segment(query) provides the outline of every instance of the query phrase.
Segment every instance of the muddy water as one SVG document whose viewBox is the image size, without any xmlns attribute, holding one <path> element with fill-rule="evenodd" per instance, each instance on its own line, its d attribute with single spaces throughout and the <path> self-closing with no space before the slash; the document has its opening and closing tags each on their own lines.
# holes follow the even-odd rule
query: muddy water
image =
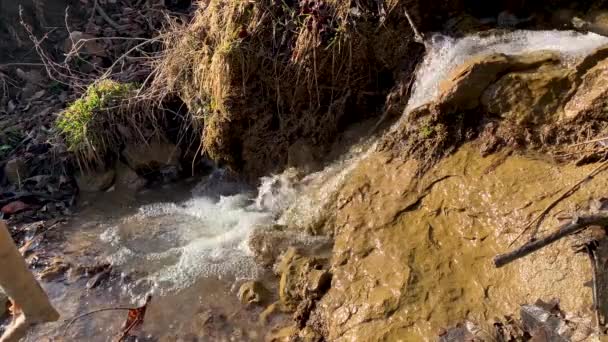
<svg viewBox="0 0 608 342">
<path fill-rule="evenodd" d="M 62 230 L 65 242 L 54 247 L 73 268 L 108 262 L 114 266 L 109 279 L 102 281 L 98 287 L 88 289 L 86 284 L 90 277 L 79 278 L 68 273 L 67 278 L 42 282 L 52 301 L 60 312 L 63 320 L 97 309 L 136 306 L 142 303 L 147 294 L 153 295 L 140 336 L 152 341 L 203 340 L 261 340 L 267 327 L 257 322 L 261 307 L 244 307 L 237 298 L 238 285 L 245 279 L 263 279 L 270 289 L 275 286 L 271 276 L 254 263 L 246 243 L 250 231 L 256 226 L 268 223 L 273 215 L 271 210 L 266 210 L 256 203 L 255 193 L 241 184 L 224 180 L 220 176 L 198 182 L 193 181 L 136 194 L 118 191 L 82 197 L 77 216 Z M 28 336 L 28 341 L 63 339 L 71 341 L 111 341 L 118 336 L 126 316 L 125 311 L 109 311 L 99 313 L 80 319 L 65 332 L 65 321 L 38 327 Z"/>
</svg>

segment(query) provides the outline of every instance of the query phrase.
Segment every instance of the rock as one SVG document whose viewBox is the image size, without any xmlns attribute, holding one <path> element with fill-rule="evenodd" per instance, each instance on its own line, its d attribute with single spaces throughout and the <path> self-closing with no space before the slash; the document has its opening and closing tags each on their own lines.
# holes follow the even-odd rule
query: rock
<svg viewBox="0 0 608 342">
<path fill-rule="evenodd" d="M 438 102 L 442 112 L 452 112 L 460 110 L 468 110 L 476 108 L 479 104 L 480 97 L 485 90 L 501 76 L 506 73 L 520 71 L 537 68 L 544 64 L 552 64 L 559 61 L 559 56 L 554 53 L 546 51 L 514 56 L 508 56 L 504 54 L 497 53 L 486 55 L 479 55 L 472 58 L 455 69 L 440 86 L 441 95 Z"/>
<path fill-rule="evenodd" d="M 283 255 L 277 269 L 280 275 L 279 290 L 279 295 L 280 301 L 286 310 L 293 311 L 297 309 L 300 302 L 306 299 L 317 299 L 328 289 L 331 277 L 327 271 L 322 270 L 323 262 L 321 259 L 308 257 L 301 255 L 295 248 L 290 247 Z"/>
<path fill-rule="evenodd" d="M 527 304 L 521 306 L 520 314 L 524 329 L 532 334 L 532 336 L 537 336 L 542 338 L 542 340 L 561 342 L 570 341 L 570 336 L 572 333 L 572 329 L 568 326 L 566 321 L 560 316 L 560 314 L 548 309 L 545 305 L 539 305 L 538 303 L 533 305 Z"/>
<path fill-rule="evenodd" d="M 113 185 L 116 178 L 116 171 L 112 169 L 105 171 L 91 171 L 82 173 L 76 176 L 76 180 L 79 190 L 85 192 L 94 192 L 105 191 Z"/>
<path fill-rule="evenodd" d="M 585 74 L 581 83 L 576 91 L 565 106 L 563 114 L 563 119 L 570 120 L 583 116 L 588 116 L 596 118 L 606 118 L 608 114 L 608 59 L 599 63 Z"/>
<path fill-rule="evenodd" d="M 173 144 L 156 141 L 148 144 L 136 145 L 129 145 L 123 150 L 122 155 L 125 159 L 129 167 L 137 172 L 141 170 L 147 171 L 154 170 L 159 170 L 167 166 L 178 166 L 181 155 L 181 149 Z"/>
<path fill-rule="evenodd" d="M 260 282 L 256 281 L 248 281 L 242 284 L 238 292 L 238 297 L 242 304 L 260 304 L 266 301 L 269 295 L 268 291 Z"/>
<path fill-rule="evenodd" d="M 545 65 L 535 70 L 509 73 L 503 76 L 495 83 L 489 86 L 483 93 L 481 100 L 485 110 L 517 124 L 522 125 L 538 124 L 555 121 L 560 116 L 564 101 L 571 92 L 574 86 L 574 72 L 558 65 Z"/>
<path fill-rule="evenodd" d="M 608 45 L 605 45 L 598 48 L 588 55 L 580 62 L 575 66 L 577 74 L 581 77 L 588 71 L 595 66 L 600 62 L 607 58 L 608 58 Z"/>
<path fill-rule="evenodd" d="M 15 185 L 20 185 L 23 180 L 27 178 L 28 174 L 26 163 L 22 159 L 18 158 L 15 158 L 10 160 L 5 164 L 4 168 L 4 172 L 7 179 L 10 184 Z"/>
<path fill-rule="evenodd" d="M 250 249 L 253 252 L 256 262 L 265 267 L 270 267 L 274 265 L 281 254 L 290 247 L 294 247 L 300 250 L 306 250 L 309 255 L 318 255 L 326 253 L 330 251 L 332 242 L 330 238 L 323 236 L 312 236 L 294 231 L 277 225 L 271 228 L 260 227 L 253 231 L 248 241 Z"/>
<path fill-rule="evenodd" d="M 59 258 L 55 257 L 45 269 L 40 272 L 39 276 L 41 280 L 50 281 L 56 279 L 63 276 L 69 269 L 70 265 Z"/>
<path fill-rule="evenodd" d="M 140 176 L 133 170 L 123 163 L 119 161 L 116 166 L 116 179 L 115 184 L 119 187 L 123 187 L 134 191 L 138 191 L 144 188 L 147 182 L 144 178 Z"/>
<path fill-rule="evenodd" d="M 283 231 L 266 229 L 255 229 L 248 241 L 250 249 L 252 250 L 257 263 L 258 263 L 265 267 L 272 267 L 281 253 L 289 247 L 289 237 L 287 233 Z"/>
<path fill-rule="evenodd" d="M 260 323 L 265 324 L 269 321 L 269 317 L 279 311 L 280 311 L 280 302 L 275 302 L 269 305 L 260 313 L 259 318 Z"/>
<path fill-rule="evenodd" d="M 313 145 L 309 144 L 305 139 L 299 139 L 288 148 L 288 167 L 293 167 L 301 171 L 306 174 L 308 174 L 316 170 L 320 167 L 318 151 L 314 149 Z"/>
<path fill-rule="evenodd" d="M 284 327 L 277 329 L 275 329 L 268 334 L 265 339 L 268 342 L 290 342 L 295 340 L 298 335 L 298 328 L 294 325 Z"/>
</svg>

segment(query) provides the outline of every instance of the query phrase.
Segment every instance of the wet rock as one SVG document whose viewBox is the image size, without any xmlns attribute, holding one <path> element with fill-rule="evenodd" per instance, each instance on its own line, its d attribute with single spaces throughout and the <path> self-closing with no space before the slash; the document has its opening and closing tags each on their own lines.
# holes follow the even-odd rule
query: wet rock
<svg viewBox="0 0 608 342">
<path fill-rule="evenodd" d="M 480 97 L 485 90 L 505 73 L 537 68 L 544 64 L 552 64 L 559 61 L 558 54 L 545 51 L 515 56 L 508 56 L 504 54 L 497 53 L 486 55 L 476 56 L 461 65 L 456 69 L 441 83 L 440 88 L 441 95 L 439 101 L 442 112 L 449 112 L 457 110 L 468 110 L 476 108 L 479 104 Z"/>
<path fill-rule="evenodd" d="M 495 329 L 493 326 L 480 327 L 472 322 L 466 321 L 446 330 L 442 330 L 439 335 L 439 342 L 481 342 L 501 340 L 496 338 L 493 333 Z"/>
<path fill-rule="evenodd" d="M 9 183 L 13 185 L 18 185 L 26 179 L 28 175 L 28 170 L 26 164 L 21 158 L 15 158 L 10 160 L 5 164 L 4 169 L 4 173 Z"/>
<path fill-rule="evenodd" d="M 298 328 L 294 325 L 275 329 L 268 334 L 265 339 L 268 342 L 288 342 L 295 341 L 298 335 Z"/>
<path fill-rule="evenodd" d="M 129 145 L 123 150 L 122 155 L 130 168 L 136 171 L 141 171 L 159 170 L 168 166 L 175 166 L 179 165 L 179 159 L 181 156 L 181 149 L 173 144 L 156 141 L 143 145 Z"/>
<path fill-rule="evenodd" d="M 142 189 L 146 186 L 146 181 L 143 177 L 139 176 L 136 172 L 123 163 L 119 161 L 116 166 L 116 180 L 115 182 L 118 187 L 123 187 L 134 191 L 138 191 Z"/>
<path fill-rule="evenodd" d="M 248 242 L 251 249 L 255 257 L 257 263 L 265 267 L 270 267 L 275 264 L 277 259 L 283 251 L 289 247 L 289 237 L 287 233 L 283 231 L 268 229 L 256 229 L 252 234 Z"/>
<path fill-rule="evenodd" d="M 461 324 L 454 327 L 441 332 L 439 338 L 439 342 L 455 342 L 480 341 L 475 339 L 475 337 L 469 330 L 466 326 Z"/>
<path fill-rule="evenodd" d="M 538 124 L 556 121 L 560 114 L 564 100 L 572 90 L 574 85 L 574 72 L 558 65 L 545 65 L 539 68 L 530 71 L 514 72 L 506 74 L 484 91 L 481 100 L 485 110 L 517 124 L 522 125 Z"/>
<path fill-rule="evenodd" d="M 85 192 L 94 192 L 105 191 L 113 185 L 116 178 L 116 174 L 115 170 L 112 169 L 104 171 L 86 171 L 76 176 L 76 180 L 79 190 Z"/>
<path fill-rule="evenodd" d="M 50 263 L 40 274 L 40 279 L 47 281 L 51 281 L 64 275 L 67 270 L 68 272 L 70 265 L 61 259 L 56 257 Z"/>
<path fill-rule="evenodd" d="M 316 258 L 308 257 L 301 255 L 295 248 L 290 247 L 283 255 L 277 268 L 278 272 L 281 276 L 279 284 L 279 296 L 281 304 L 288 310 L 295 311 L 298 307 L 299 303 L 306 299 L 318 299 L 329 287 L 331 280 L 331 276 L 328 271 L 322 270 L 323 264 L 323 260 Z"/>
<path fill-rule="evenodd" d="M 525 330 L 529 332 L 532 336 L 537 337 L 543 340 L 559 342 L 565 342 L 570 341 L 570 335 L 572 335 L 572 329 L 568 326 L 566 321 L 560 317 L 559 309 L 556 310 L 554 307 L 543 302 L 537 302 L 537 304 L 531 305 L 522 305 L 520 313 L 523 324 Z"/>
<path fill-rule="evenodd" d="M 99 286 L 103 283 L 107 281 L 110 277 L 112 269 L 111 266 L 109 266 L 94 275 L 87 281 L 86 286 L 87 289 L 91 289 L 95 288 Z"/>
<path fill-rule="evenodd" d="M 265 267 L 270 267 L 274 265 L 281 254 L 290 247 L 294 247 L 300 250 L 304 250 L 308 251 L 310 255 L 318 255 L 331 250 L 331 239 L 320 236 L 312 236 L 289 230 L 285 230 L 285 227 L 279 226 L 275 226 L 271 228 L 259 228 L 254 230 L 248 242 L 249 246 L 253 253 L 257 263 Z"/>
<path fill-rule="evenodd" d="M 587 117 L 591 117 L 600 119 L 608 117 L 608 60 L 604 60 L 588 71 L 583 77 L 582 82 L 572 97 L 564 107 L 564 111 L 563 118 L 567 120 L 572 120 L 582 116 Z"/>
<path fill-rule="evenodd" d="M 269 295 L 268 291 L 260 282 L 256 281 L 248 281 L 242 284 L 238 292 L 238 297 L 241 303 L 250 305 L 251 304 L 260 304 L 267 301 Z"/>
<path fill-rule="evenodd" d="M 293 167 L 301 171 L 305 174 L 312 172 L 318 169 L 320 165 L 318 151 L 314 148 L 312 144 L 308 143 L 305 139 L 299 139 L 288 148 L 288 160 L 287 164 L 289 167 Z"/>
<path fill-rule="evenodd" d="M 260 323 L 265 324 L 269 321 L 270 317 L 280 311 L 280 302 L 277 301 L 269 305 L 260 313 L 259 318 Z"/>
</svg>

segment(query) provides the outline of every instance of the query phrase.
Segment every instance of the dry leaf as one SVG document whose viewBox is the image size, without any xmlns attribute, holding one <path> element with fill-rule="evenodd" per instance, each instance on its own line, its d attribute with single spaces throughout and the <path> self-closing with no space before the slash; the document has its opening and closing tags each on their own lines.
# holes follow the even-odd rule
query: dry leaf
<svg viewBox="0 0 608 342">
<path fill-rule="evenodd" d="M 144 320 L 147 307 L 152 298 L 151 294 L 146 297 L 146 301 L 143 306 L 133 309 L 128 310 L 128 316 L 126 321 L 121 331 L 121 333 L 117 341 L 120 342 L 124 341 L 128 337 L 129 337 L 131 332 L 137 329 L 142 325 Z"/>
<path fill-rule="evenodd" d="M 22 211 L 30 207 L 29 206 L 29 205 L 21 201 L 14 201 L 8 204 L 7 204 L 0 209 L 1 212 L 5 214 L 14 214 L 18 212 Z"/>
</svg>

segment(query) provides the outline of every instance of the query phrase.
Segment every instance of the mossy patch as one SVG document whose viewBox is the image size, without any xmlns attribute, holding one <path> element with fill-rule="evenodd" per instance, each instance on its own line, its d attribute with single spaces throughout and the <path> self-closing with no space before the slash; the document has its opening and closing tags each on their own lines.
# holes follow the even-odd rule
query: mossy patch
<svg viewBox="0 0 608 342">
<path fill-rule="evenodd" d="M 120 129 L 121 121 L 125 121 L 124 110 L 128 106 L 129 98 L 133 96 L 137 88 L 137 84 L 129 83 L 121 83 L 110 80 L 102 80 L 89 86 L 84 95 L 69 106 L 60 114 L 56 122 L 56 127 L 65 140 L 69 150 L 77 155 L 80 161 L 86 164 L 101 162 L 108 148 L 114 143 L 118 143 L 117 136 L 121 134 Z"/>
</svg>

